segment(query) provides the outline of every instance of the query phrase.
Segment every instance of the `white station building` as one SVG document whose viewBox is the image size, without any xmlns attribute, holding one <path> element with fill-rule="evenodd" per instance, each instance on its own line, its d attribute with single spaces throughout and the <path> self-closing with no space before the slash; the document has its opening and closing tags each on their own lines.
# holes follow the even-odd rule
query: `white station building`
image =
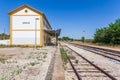
<svg viewBox="0 0 120 80">
<path fill-rule="evenodd" d="M 43 46 L 51 42 L 51 35 L 49 31 L 52 31 L 52 29 L 45 15 L 41 12 L 30 7 L 26 5 L 23 6 L 9 13 L 10 17 L 10 45 L 24 45 L 33 46 L 37 44 L 37 46 Z"/>
</svg>

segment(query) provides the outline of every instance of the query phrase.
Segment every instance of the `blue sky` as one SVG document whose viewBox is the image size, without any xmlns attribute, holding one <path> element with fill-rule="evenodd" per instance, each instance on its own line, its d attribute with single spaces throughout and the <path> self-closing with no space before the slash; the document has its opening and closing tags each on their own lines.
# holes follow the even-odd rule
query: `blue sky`
<svg viewBox="0 0 120 80">
<path fill-rule="evenodd" d="M 25 4 L 30 6 L 44 13 L 47 17 L 53 29 L 57 29 L 61 28 L 62 29 L 61 36 L 59 37 L 65 36 L 72 37 L 70 38 L 75 38 L 79 39 L 80 37 L 84 35 L 87 38 L 93 38 L 95 32 L 97 28 L 106 27 L 107 27 L 109 23 L 113 22 L 117 19 L 120 18 L 120 0 L 0 0 L 0 33 L 2 33 L 5 27 L 7 33 L 9 34 L 9 17 L 8 12 L 9 12 Z M 83 32 L 84 31 L 86 32 Z"/>
</svg>

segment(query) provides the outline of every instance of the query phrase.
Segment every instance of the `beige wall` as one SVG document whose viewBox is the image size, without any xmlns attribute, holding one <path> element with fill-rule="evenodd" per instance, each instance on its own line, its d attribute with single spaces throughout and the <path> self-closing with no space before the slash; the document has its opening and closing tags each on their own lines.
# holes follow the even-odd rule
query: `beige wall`
<svg viewBox="0 0 120 80">
<path fill-rule="evenodd" d="M 51 38 L 50 34 L 46 33 L 48 32 L 43 31 L 44 35 L 43 37 L 44 41 L 44 45 L 48 45 L 46 44 L 51 43 Z"/>
</svg>

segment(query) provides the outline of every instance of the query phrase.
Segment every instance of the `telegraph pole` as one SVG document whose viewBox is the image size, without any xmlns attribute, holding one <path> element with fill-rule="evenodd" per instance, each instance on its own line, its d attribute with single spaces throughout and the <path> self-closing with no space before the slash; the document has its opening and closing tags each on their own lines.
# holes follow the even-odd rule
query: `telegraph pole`
<svg viewBox="0 0 120 80">
<path fill-rule="evenodd" d="M 5 41 L 5 36 L 6 38 L 5 33 L 5 29 L 4 27 L 4 31 L 3 35 L 4 34 L 3 38 Z"/>
<path fill-rule="evenodd" d="M 3 33 L 1 34 L 2 38 L 2 40 L 5 40 L 5 27 L 3 30 Z"/>
</svg>

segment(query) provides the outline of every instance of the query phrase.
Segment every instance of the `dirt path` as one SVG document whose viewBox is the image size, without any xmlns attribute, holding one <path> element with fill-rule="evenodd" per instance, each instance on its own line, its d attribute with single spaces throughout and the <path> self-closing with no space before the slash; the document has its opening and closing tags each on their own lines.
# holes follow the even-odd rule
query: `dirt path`
<svg viewBox="0 0 120 80">
<path fill-rule="evenodd" d="M 55 61 L 54 68 L 53 76 L 52 80 L 65 80 L 65 75 L 62 61 L 60 51 L 58 46 L 58 49 L 56 53 Z"/>
</svg>

